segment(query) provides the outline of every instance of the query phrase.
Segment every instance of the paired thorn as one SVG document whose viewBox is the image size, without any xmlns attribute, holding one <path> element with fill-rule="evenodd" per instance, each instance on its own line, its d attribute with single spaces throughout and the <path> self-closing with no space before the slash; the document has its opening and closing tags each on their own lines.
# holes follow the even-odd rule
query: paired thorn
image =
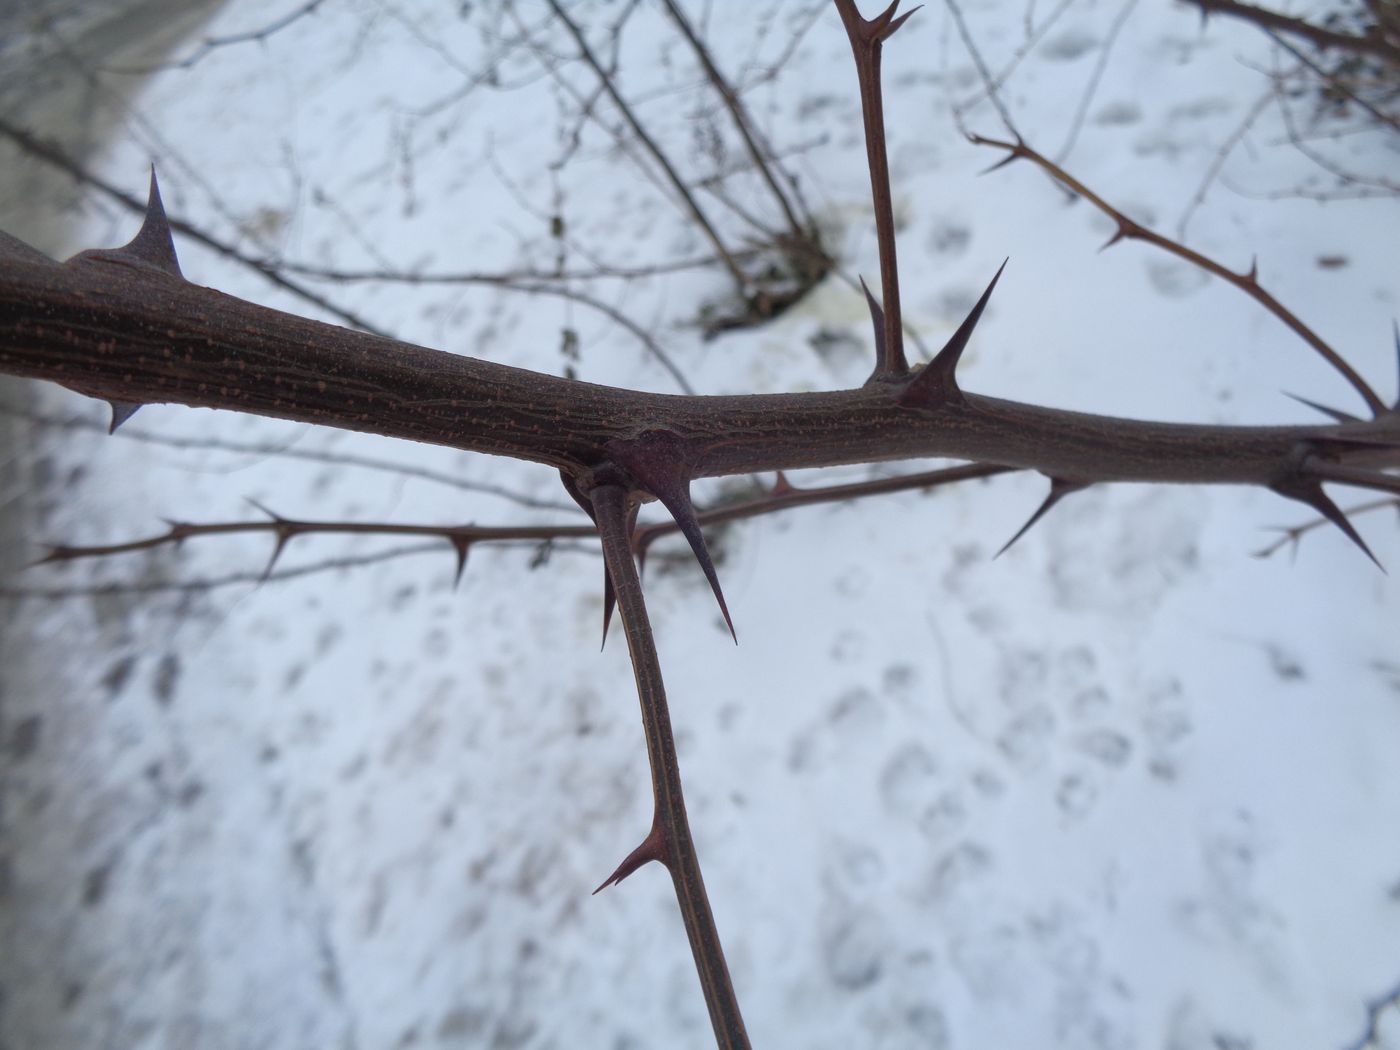
<svg viewBox="0 0 1400 1050">
<path fill-rule="evenodd" d="M 109 435 L 114 434 L 116 430 L 142 407 L 142 403 L 122 401 L 113 399 L 108 401 L 111 411 L 111 418 L 108 430 Z"/>
<path fill-rule="evenodd" d="M 994 556 L 994 560 L 1002 555 L 1024 535 L 1065 496 L 1088 487 L 1089 483 L 1070 479 L 1052 477 L 1050 491 L 1040 505 L 1021 527 L 1000 549 Z"/>
<path fill-rule="evenodd" d="M 897 396 L 898 403 L 904 406 L 932 407 L 942 403 L 961 401 L 961 392 L 957 385 L 955 373 L 958 363 L 1007 263 L 1004 260 L 981 297 L 959 327 L 931 362 L 922 368 Z"/>
<path fill-rule="evenodd" d="M 1338 409 L 1334 409 L 1298 395 L 1284 391 L 1285 395 L 1296 401 L 1325 415 L 1339 423 L 1347 423 L 1360 422 L 1359 417 Z"/>
<path fill-rule="evenodd" d="M 883 12 L 871 19 L 866 19 L 861 16 L 853 0 L 837 0 L 838 11 L 850 35 L 867 46 L 876 48 L 895 33 L 921 7 L 916 7 L 897 17 L 896 13 L 901 0 L 894 0 Z"/>
<path fill-rule="evenodd" d="M 1310 507 L 1337 527 L 1384 573 L 1384 568 L 1352 525 L 1344 513 L 1325 492 L 1320 481 L 1304 478 L 1293 478 L 1271 484 L 1270 488 L 1279 495 L 1301 502 Z"/>
<path fill-rule="evenodd" d="M 655 861 L 667 865 L 664 834 L 660 822 L 654 819 L 652 827 L 647 836 L 592 893 L 595 895 L 610 886 L 617 885 L 647 863 Z"/>
</svg>

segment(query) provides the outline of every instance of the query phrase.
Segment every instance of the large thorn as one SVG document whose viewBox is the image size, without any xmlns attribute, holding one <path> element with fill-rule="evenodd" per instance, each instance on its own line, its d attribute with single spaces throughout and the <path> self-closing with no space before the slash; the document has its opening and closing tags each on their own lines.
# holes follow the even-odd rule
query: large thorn
<svg viewBox="0 0 1400 1050">
<path fill-rule="evenodd" d="M 609 447 L 618 463 L 663 504 L 688 542 L 710 586 L 733 639 L 737 643 L 737 635 L 720 586 L 715 568 L 698 521 L 689 492 L 690 479 L 679 440 L 670 431 L 648 431 L 630 442 L 620 442 Z"/>
<path fill-rule="evenodd" d="M 933 407 L 950 402 L 961 402 L 962 396 L 956 381 L 956 367 L 1006 265 L 1004 261 L 978 301 L 959 327 L 931 362 L 916 374 L 899 394 L 898 403 L 905 406 Z"/>
<path fill-rule="evenodd" d="M 1305 478 L 1295 478 L 1275 483 L 1269 487 L 1279 495 L 1304 503 L 1335 525 L 1384 573 L 1384 568 L 1357 532 L 1341 509 L 1328 497 L 1319 481 Z"/>
<path fill-rule="evenodd" d="M 654 819 L 652 827 L 647 836 L 592 893 L 595 895 L 606 887 L 618 884 L 647 863 L 655 861 L 665 865 L 667 861 L 664 836 L 660 822 Z"/>
<path fill-rule="evenodd" d="M 113 400 L 108 401 L 111 411 L 111 418 L 108 433 L 113 434 L 124 423 L 142 407 L 141 403 Z"/>
<path fill-rule="evenodd" d="M 117 249 L 100 249 L 81 252 L 74 259 L 90 258 L 97 259 L 109 258 L 135 260 L 179 278 L 183 277 L 176 255 L 171 230 L 163 205 L 155 172 L 152 165 L 146 212 L 141 227 L 131 241 Z"/>
<path fill-rule="evenodd" d="M 1298 395 L 1284 391 L 1285 395 L 1298 402 L 1323 414 L 1340 423 L 1361 422 L 1358 417 L 1338 409 L 1334 409 Z"/>
<path fill-rule="evenodd" d="M 999 558 L 1064 497 L 1069 494 L 1088 487 L 1088 482 L 1052 477 L 1050 491 L 1038 508 L 1013 536 L 1003 545 L 994 557 Z"/>
</svg>

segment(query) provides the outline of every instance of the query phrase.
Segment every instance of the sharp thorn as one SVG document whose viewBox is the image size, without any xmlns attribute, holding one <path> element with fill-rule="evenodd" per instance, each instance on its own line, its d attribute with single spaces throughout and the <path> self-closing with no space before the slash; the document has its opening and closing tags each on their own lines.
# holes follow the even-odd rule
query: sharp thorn
<svg viewBox="0 0 1400 1050">
<path fill-rule="evenodd" d="M 1252 284 L 1258 284 L 1258 276 L 1257 255 L 1253 255 L 1251 261 L 1251 265 L 1249 270 L 1243 277 L 1244 280 Z"/>
<path fill-rule="evenodd" d="M 993 560 L 997 559 L 1009 549 L 1066 495 L 1087 487 L 1088 483 L 1059 478 L 1050 478 L 1051 486 L 1049 492 L 1041 504 L 1015 534 L 998 550 Z"/>
<path fill-rule="evenodd" d="M 773 497 L 783 497 L 794 493 L 798 491 L 797 487 L 791 484 L 791 483 L 783 470 L 777 470 L 775 480 L 768 494 Z"/>
<path fill-rule="evenodd" d="M 1349 521 L 1344 512 L 1325 494 L 1321 482 L 1305 479 L 1295 479 L 1279 482 L 1269 487 L 1280 495 L 1306 504 L 1337 527 L 1384 573 L 1385 569 Z"/>
<path fill-rule="evenodd" d="M 171 231 L 161 197 L 154 165 L 152 164 L 146 210 L 142 225 L 134 238 L 115 252 L 133 257 L 177 277 L 183 277 L 176 255 Z"/>
<path fill-rule="evenodd" d="M 687 540 L 710 586 L 732 638 L 737 645 L 737 635 L 718 578 L 717 573 L 693 507 L 687 484 L 667 492 L 653 492 L 672 516 L 682 534 Z"/>
<path fill-rule="evenodd" d="M 459 587 L 467 562 L 471 540 L 464 536 L 454 534 L 449 537 L 449 541 L 454 549 L 456 561 L 453 587 L 455 591 Z"/>
<path fill-rule="evenodd" d="M 1330 408 L 1306 398 L 1284 391 L 1285 395 L 1298 402 L 1323 414 L 1340 423 L 1360 422 L 1359 418 L 1341 410 Z"/>
<path fill-rule="evenodd" d="M 902 348 L 897 348 L 894 352 L 898 359 L 894 359 L 887 351 L 887 344 L 885 336 L 885 315 L 882 307 L 872 294 L 862 276 L 859 280 L 871 316 L 874 334 L 876 365 L 867 381 L 883 378 L 900 377 L 908 373 L 908 367 L 903 358 Z"/>
<path fill-rule="evenodd" d="M 977 173 L 979 175 L 987 175 L 1006 167 L 1013 162 L 1020 159 L 1020 154 L 1014 150 L 1008 152 L 1006 156 Z M 978 144 L 982 144 L 987 141 L 973 136 L 973 140 Z"/>
<path fill-rule="evenodd" d="M 737 645 L 737 635 L 710 555 L 691 500 L 683 450 L 674 434 L 667 431 L 650 431 L 630 445 L 621 445 L 613 450 L 617 460 L 647 491 L 657 498 L 671 515 L 678 529 L 687 540 L 710 586 L 732 638 Z"/>
<path fill-rule="evenodd" d="M 111 411 L 111 418 L 108 431 L 109 435 L 114 434 L 120 426 L 124 423 L 142 407 L 141 403 L 113 400 L 108 401 Z"/>
<path fill-rule="evenodd" d="M 629 853 L 617 867 L 592 893 L 595 895 L 610 886 L 617 885 L 647 863 L 654 861 L 665 864 L 664 838 L 658 823 L 654 821 L 652 829 L 642 843 Z"/>
<path fill-rule="evenodd" d="M 290 530 L 279 528 L 276 533 L 277 537 L 272 554 L 263 572 L 261 579 L 264 583 L 269 580 L 276 564 L 292 535 Z"/>
<path fill-rule="evenodd" d="M 956 370 L 958 363 L 1007 263 L 1004 260 L 980 298 L 959 327 L 939 352 L 905 387 L 898 397 L 899 404 L 930 406 L 946 400 L 961 400 L 961 394 L 956 381 Z"/>
<path fill-rule="evenodd" d="M 257 500 L 250 497 L 245 497 L 246 501 L 274 522 L 279 523 L 283 523 L 288 520 L 279 515 Z"/>
</svg>

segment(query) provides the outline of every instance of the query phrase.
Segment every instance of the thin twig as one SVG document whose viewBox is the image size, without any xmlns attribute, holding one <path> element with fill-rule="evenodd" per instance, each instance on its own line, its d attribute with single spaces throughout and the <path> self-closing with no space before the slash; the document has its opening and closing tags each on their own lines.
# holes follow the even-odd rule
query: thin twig
<svg viewBox="0 0 1400 1050">
<path fill-rule="evenodd" d="M 1371 387 L 1332 347 L 1259 284 L 1255 268 L 1239 273 L 1208 257 L 1131 219 L 1062 168 L 1032 148 L 1022 139 L 1012 142 L 988 138 L 974 134 L 969 136 L 974 144 L 995 147 L 1008 152 L 1006 163 L 1014 159 L 1029 160 L 1073 193 L 1085 199 L 1116 223 L 1116 231 L 1104 248 L 1124 239 L 1140 240 L 1178 257 L 1233 285 L 1258 302 L 1306 342 L 1349 382 L 1378 417 L 1388 409 Z"/>
<path fill-rule="evenodd" d="M 325 0 L 308 0 L 299 7 L 272 22 L 257 29 L 215 37 L 209 37 L 202 40 L 195 50 L 182 59 L 143 66 L 119 67 L 103 67 L 102 72 L 124 75 L 138 75 L 142 76 L 164 71 L 190 68 L 214 51 L 227 46 L 250 42 L 264 43 L 275 33 L 317 10 Z"/>
</svg>

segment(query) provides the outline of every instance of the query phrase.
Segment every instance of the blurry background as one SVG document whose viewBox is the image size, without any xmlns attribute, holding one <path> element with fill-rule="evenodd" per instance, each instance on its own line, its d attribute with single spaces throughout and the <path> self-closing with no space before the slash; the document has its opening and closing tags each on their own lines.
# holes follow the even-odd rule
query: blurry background
<svg viewBox="0 0 1400 1050">
<path fill-rule="evenodd" d="M 0 393 L 0 1047 L 705 1047 L 710 1032 L 666 873 L 649 868 L 595 898 L 588 895 L 647 829 L 651 792 L 622 639 L 598 654 L 601 563 L 592 544 L 473 549 L 459 588 L 449 544 L 363 536 L 298 538 L 262 583 L 272 537 L 248 534 L 20 572 L 51 543 L 107 543 L 160 533 L 163 521 L 254 521 L 259 503 L 294 519 L 490 524 L 583 520 L 544 468 L 236 415 L 150 405 L 108 439 L 106 406 L 52 387 L 7 382 Z M 658 544 L 646 576 L 706 879 L 756 1046 L 1241 1048 L 1396 1045 L 1400 977 L 1400 670 L 1396 587 L 1332 529 L 1252 559 L 1308 513 L 1265 492 L 1114 486 L 1072 496 L 999 560 L 991 557 L 1043 498 L 1044 479 L 1012 477 L 754 519 L 712 537 L 741 644 L 735 650 L 688 555 Z M 878 274 L 854 71 L 836 13 L 823 3 L 683 4 L 689 24 L 744 105 L 774 181 L 759 171 L 697 52 L 665 5 L 593 1 L 564 7 L 593 55 L 549 4 L 247 1 L 237 4 L 31 4 L 0 14 L 0 225 L 57 256 L 129 240 L 140 217 L 100 185 L 141 200 L 154 161 L 168 208 L 228 251 L 175 235 L 187 278 L 271 306 L 524 367 L 644 389 L 712 393 L 831 389 L 861 383 L 871 368 L 870 323 L 853 276 Z M 1238 291 L 1144 244 L 1097 252 L 1113 225 L 1024 163 L 979 178 L 1000 154 L 968 144 L 959 128 L 1007 137 L 966 40 L 975 42 L 1001 107 L 1028 141 L 1138 220 L 1259 278 L 1391 399 L 1396 393 L 1396 134 L 1335 84 L 1392 114 L 1384 80 L 1186 5 L 1002 2 L 922 10 L 884 51 L 905 317 L 929 350 L 943 343 L 1006 255 L 1012 259 L 960 372 L 968 390 L 1086 411 L 1194 422 L 1314 422 L 1284 390 L 1356 412 L 1355 397 L 1302 342 Z M 1393 510 L 1356 518 L 1381 562 L 1400 566 Z M 1288 10 L 1356 32 L 1367 12 L 1318 3 Z M 922 462 L 794 476 L 807 485 L 929 467 Z M 750 494 L 766 478 L 705 485 L 707 502 Z M 600 82 L 601 69 L 667 162 L 663 166 Z"/>
</svg>

